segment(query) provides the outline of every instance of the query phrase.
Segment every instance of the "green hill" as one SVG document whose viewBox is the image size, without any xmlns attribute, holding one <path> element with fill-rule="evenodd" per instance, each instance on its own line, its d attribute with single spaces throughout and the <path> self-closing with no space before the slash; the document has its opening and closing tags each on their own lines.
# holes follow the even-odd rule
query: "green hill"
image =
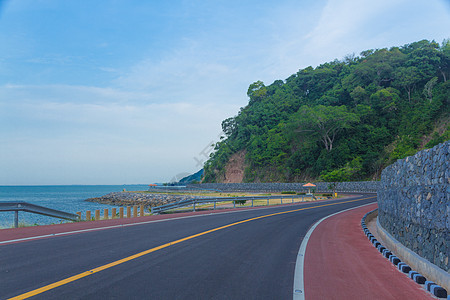
<svg viewBox="0 0 450 300">
<path fill-rule="evenodd" d="M 189 184 L 197 182 L 200 182 L 204 173 L 204 172 L 203 168 L 195 173 L 187 176 L 181 179 L 177 184 L 180 185 Z"/>
<path fill-rule="evenodd" d="M 377 179 L 382 169 L 396 160 L 413 154 L 419 150 L 449 139 L 450 59 L 450 43 L 448 39 L 441 44 L 424 40 L 399 47 L 363 51 L 359 56 L 348 56 L 342 61 L 337 60 L 323 64 L 315 68 L 309 67 L 300 70 L 285 80 L 278 80 L 267 86 L 261 81 L 253 82 L 248 90 L 249 103 L 234 116 L 223 121 L 222 127 L 226 137 L 216 144 L 215 152 L 205 165 L 204 182 L 222 182 L 226 180 L 230 160 L 236 161 L 233 157 L 242 157 L 243 182 L 300 181 L 309 179 L 340 180 L 354 180 Z"/>
</svg>

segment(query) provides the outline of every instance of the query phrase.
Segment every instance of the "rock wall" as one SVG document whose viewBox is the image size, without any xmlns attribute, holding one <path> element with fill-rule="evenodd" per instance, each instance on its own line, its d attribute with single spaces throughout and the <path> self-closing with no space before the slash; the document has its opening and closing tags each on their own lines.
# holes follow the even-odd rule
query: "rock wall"
<svg viewBox="0 0 450 300">
<path fill-rule="evenodd" d="M 303 183 L 205 183 L 201 184 L 194 184 L 186 186 L 191 189 L 202 189 L 217 190 L 225 192 L 230 192 L 234 191 L 243 192 L 271 192 L 294 191 L 301 192 L 309 190 L 303 187 Z M 337 183 L 337 191 L 344 192 L 377 192 L 379 181 L 366 181 L 364 182 L 341 182 Z M 332 192 L 329 188 L 329 183 L 323 182 L 316 182 L 316 191 L 327 192 Z"/>
<path fill-rule="evenodd" d="M 449 155 L 450 140 L 431 149 L 420 151 L 416 155 L 400 160 L 383 170 L 378 194 L 379 220 L 381 226 L 389 232 L 401 243 L 419 255 L 448 272 L 449 268 L 450 238 L 450 208 L 449 204 L 450 190 L 450 174 Z"/>
</svg>

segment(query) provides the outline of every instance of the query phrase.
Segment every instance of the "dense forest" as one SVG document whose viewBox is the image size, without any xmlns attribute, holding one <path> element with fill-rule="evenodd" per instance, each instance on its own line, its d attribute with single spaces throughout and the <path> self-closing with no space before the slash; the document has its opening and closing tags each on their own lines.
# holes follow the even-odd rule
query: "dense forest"
<svg viewBox="0 0 450 300">
<path fill-rule="evenodd" d="M 278 80 L 267 86 L 261 81 L 252 82 L 248 90 L 249 104 L 239 110 L 237 115 L 222 121 L 222 127 L 225 137 L 215 145 L 215 151 L 205 165 L 204 182 L 221 182 L 224 178 L 225 167 L 234 153 L 245 155 L 244 182 L 293 182 L 307 180 L 341 181 L 378 179 L 383 168 L 397 160 L 413 154 L 422 149 L 431 147 L 450 138 L 449 124 L 450 74 L 450 40 L 444 40 L 442 44 L 432 41 L 423 40 L 399 47 L 363 51 L 359 56 L 353 55 L 317 66 L 302 69 L 285 80 Z"/>
</svg>

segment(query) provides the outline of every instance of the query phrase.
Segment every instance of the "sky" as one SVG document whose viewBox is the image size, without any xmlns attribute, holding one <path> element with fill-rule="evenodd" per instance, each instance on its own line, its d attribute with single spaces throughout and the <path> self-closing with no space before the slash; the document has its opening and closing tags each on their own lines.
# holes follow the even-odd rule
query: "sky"
<svg viewBox="0 0 450 300">
<path fill-rule="evenodd" d="M 440 42 L 450 36 L 450 0 L 278 0 L 218 1 L 176 0 L 167 1 L 109 0 L 86 1 L 72 0 L 0 0 L 0 185 L 119 184 L 142 184 L 172 181 L 200 169 L 212 150 L 211 145 L 220 140 L 222 120 L 234 116 L 248 103 L 247 90 L 251 83 L 261 79 L 267 86 L 277 79 L 284 80 L 301 69 L 339 59 L 353 53 L 357 55 L 363 50 L 399 46 L 424 39 Z"/>
</svg>

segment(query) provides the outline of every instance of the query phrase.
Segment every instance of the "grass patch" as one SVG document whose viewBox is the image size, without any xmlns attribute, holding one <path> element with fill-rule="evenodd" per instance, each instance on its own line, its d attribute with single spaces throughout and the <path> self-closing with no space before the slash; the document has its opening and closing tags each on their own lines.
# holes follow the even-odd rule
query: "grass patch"
<svg viewBox="0 0 450 300">
<path fill-rule="evenodd" d="M 294 195 L 297 193 L 294 191 L 282 191 L 281 194 L 289 194 Z"/>
</svg>

